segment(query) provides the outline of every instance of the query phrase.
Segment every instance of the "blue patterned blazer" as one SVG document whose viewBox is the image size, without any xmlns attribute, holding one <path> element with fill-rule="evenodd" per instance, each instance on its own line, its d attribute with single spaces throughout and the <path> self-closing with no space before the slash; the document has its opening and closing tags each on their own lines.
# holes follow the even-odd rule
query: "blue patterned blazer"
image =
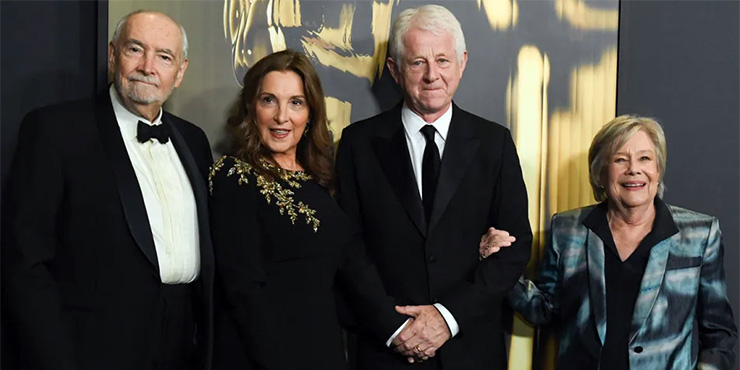
<svg viewBox="0 0 740 370">
<path fill-rule="evenodd" d="M 678 229 L 677 233 L 653 246 L 642 279 L 632 318 L 629 341 L 629 363 L 631 369 L 732 369 L 734 362 L 734 347 L 737 341 L 737 331 L 726 292 L 724 271 L 722 261 L 723 247 L 717 218 L 668 205 L 669 214 Z M 510 293 L 508 299 L 511 306 L 527 320 L 538 326 L 553 320 L 559 321 L 560 339 L 557 369 L 598 369 L 600 353 L 606 337 L 607 326 L 605 278 L 605 243 L 582 223 L 595 206 L 594 205 L 557 214 L 552 219 L 549 243 L 546 248 L 538 279 L 534 282 L 522 278 Z M 698 356 L 692 354 L 694 322 L 698 327 Z"/>
</svg>

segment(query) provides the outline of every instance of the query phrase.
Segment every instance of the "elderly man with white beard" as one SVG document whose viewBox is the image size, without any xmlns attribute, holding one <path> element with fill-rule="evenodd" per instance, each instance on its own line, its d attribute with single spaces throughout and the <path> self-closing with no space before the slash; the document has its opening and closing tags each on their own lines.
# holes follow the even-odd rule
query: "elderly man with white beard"
<svg viewBox="0 0 740 370">
<path fill-rule="evenodd" d="M 105 91 L 90 99 L 57 104 L 32 111 L 24 119 L 10 176 L 7 225 L 3 230 L 3 303 L 16 332 L 23 369 L 123 369 L 209 369 L 213 270 L 205 181 L 212 158 L 208 140 L 200 128 L 162 110 L 162 106 L 182 81 L 188 65 L 185 29 L 165 14 L 138 10 L 120 20 L 108 48 L 109 64 L 114 83 Z"/>
</svg>

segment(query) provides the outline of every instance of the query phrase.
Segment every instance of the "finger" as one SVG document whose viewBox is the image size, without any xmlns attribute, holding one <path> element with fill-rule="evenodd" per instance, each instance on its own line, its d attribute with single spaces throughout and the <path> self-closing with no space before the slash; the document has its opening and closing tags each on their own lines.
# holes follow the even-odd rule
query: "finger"
<svg viewBox="0 0 740 370">
<path fill-rule="evenodd" d="M 418 316 L 421 312 L 421 308 L 418 306 L 395 306 L 395 309 L 398 313 L 414 317 Z"/>
<path fill-rule="evenodd" d="M 413 357 L 407 357 L 407 361 L 411 364 L 413 364 L 415 361 Z"/>
</svg>

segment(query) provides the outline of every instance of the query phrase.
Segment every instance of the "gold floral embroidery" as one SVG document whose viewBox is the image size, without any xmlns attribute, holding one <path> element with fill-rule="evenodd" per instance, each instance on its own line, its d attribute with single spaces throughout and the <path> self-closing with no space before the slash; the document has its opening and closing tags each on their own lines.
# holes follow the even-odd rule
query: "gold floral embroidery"
<svg viewBox="0 0 740 370">
<path fill-rule="evenodd" d="M 231 176 L 235 174 L 239 175 L 238 183 L 241 185 L 249 182 L 247 175 L 255 175 L 257 180 L 256 185 L 261 188 L 260 193 L 264 195 L 268 204 L 271 204 L 273 199 L 278 207 L 281 215 L 287 214 L 294 225 L 299 213 L 303 214 L 306 220 L 306 224 L 310 225 L 316 233 L 321 222 L 316 216 L 316 211 L 312 209 L 306 204 L 301 201 L 295 202 L 293 196 L 295 195 L 293 191 L 283 186 L 280 182 L 272 180 L 255 172 L 253 166 L 248 163 L 232 157 L 235 163 L 233 167 L 229 168 L 226 176 Z M 282 180 L 290 187 L 297 189 L 301 188 L 300 182 L 310 181 L 312 177 L 304 172 L 300 171 L 289 171 L 279 168 L 263 159 L 259 159 L 265 167 L 276 170 Z M 213 179 L 218 171 L 224 166 L 224 162 L 229 156 L 223 156 L 212 165 L 209 174 L 209 186 L 211 194 L 213 193 Z"/>
</svg>

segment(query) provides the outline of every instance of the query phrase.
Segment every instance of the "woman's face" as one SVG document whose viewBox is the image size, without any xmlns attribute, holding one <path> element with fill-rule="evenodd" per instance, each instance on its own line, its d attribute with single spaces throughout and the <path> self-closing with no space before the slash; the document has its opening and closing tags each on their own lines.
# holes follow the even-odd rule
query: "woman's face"
<svg viewBox="0 0 740 370">
<path fill-rule="evenodd" d="M 603 184 L 606 189 L 608 199 L 620 208 L 631 208 L 651 205 L 656 195 L 660 176 L 658 170 L 655 148 L 647 133 L 641 130 L 631 137 L 609 160 Z"/>
<path fill-rule="evenodd" d="M 304 92 L 302 80 L 299 75 L 292 71 L 273 71 L 265 75 L 262 81 L 255 105 L 255 117 L 262 144 L 269 149 L 276 161 L 283 158 L 291 161 L 295 160 L 297 146 L 303 134 L 310 115 L 310 111 Z"/>
</svg>

